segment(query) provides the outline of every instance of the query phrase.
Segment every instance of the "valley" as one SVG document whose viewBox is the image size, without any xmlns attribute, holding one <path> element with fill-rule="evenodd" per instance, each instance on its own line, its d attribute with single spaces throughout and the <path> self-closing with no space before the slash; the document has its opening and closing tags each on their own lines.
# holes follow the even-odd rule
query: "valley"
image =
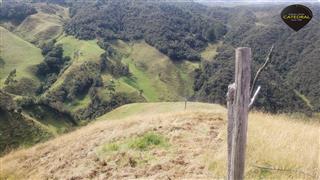
<svg viewBox="0 0 320 180">
<path fill-rule="evenodd" d="M 28 2 L 14 0 L 9 3 L 5 1 L 0 8 L 0 179 L 141 179 L 171 179 L 192 178 L 205 179 L 226 178 L 226 94 L 229 84 L 234 81 L 234 50 L 238 47 L 252 47 L 252 74 L 263 64 L 271 45 L 276 46 L 270 63 L 256 82 L 262 89 L 249 116 L 248 140 L 245 179 L 319 179 L 319 145 L 314 140 L 319 138 L 320 85 L 319 62 L 320 44 L 318 23 L 320 8 L 318 4 L 310 5 L 314 13 L 314 20 L 299 32 L 292 32 L 277 15 L 285 5 L 256 6 L 252 5 L 230 7 L 208 6 L 193 2 L 184 3 L 155 1 L 132 3 L 128 0 L 117 1 L 107 0 L 77 2 L 73 0 L 39 0 Z"/>
<path fill-rule="evenodd" d="M 7 149 L 5 152 L 20 145 L 24 146 L 45 140 L 49 137 L 54 137 L 62 133 L 68 132 L 79 125 L 89 123 L 83 119 L 89 117 L 81 117 L 77 121 L 74 115 L 91 106 L 93 100 L 90 96 L 88 91 L 78 96 L 72 100 L 59 103 L 58 105 L 47 102 L 51 95 L 62 89 L 70 76 L 76 71 L 88 62 L 100 64 L 100 56 L 106 51 L 98 45 L 98 40 L 81 40 L 63 33 L 62 29 L 63 25 L 69 18 L 66 8 L 58 5 L 38 3 L 34 7 L 38 12 L 29 16 L 19 24 L 3 23 L 1 29 L 1 57 L 3 60 L 3 64 L 1 68 L 1 85 L 12 97 L 16 101 L 28 103 L 22 107 L 22 115 L 20 120 L 32 122 L 46 134 L 46 136 L 39 136 L 37 141 L 33 141 L 30 135 L 26 132 L 19 132 L 17 136 L 26 139 L 17 144 L 5 137 L 2 141 L 8 141 L 3 145 Z M 120 40 L 111 41 L 111 45 L 117 55 L 111 61 L 117 61 L 127 66 L 130 74 L 126 76 L 118 76 L 107 71 L 101 72 L 97 71 L 105 86 L 113 82 L 117 93 L 134 94 L 143 101 L 153 102 L 158 101 L 173 101 L 182 100 L 187 97 L 191 97 L 193 93 L 193 71 L 199 67 L 199 62 L 186 61 L 174 62 L 167 56 L 148 44 L 144 41 L 138 41 L 128 42 Z M 57 46 L 61 45 L 63 49 L 63 56 L 71 59 L 67 66 L 57 76 L 56 80 L 50 84 L 47 90 L 40 95 L 36 95 L 37 88 L 42 85 L 45 79 L 36 75 L 37 65 L 41 63 L 46 56 L 40 50 L 43 45 L 54 41 Z M 110 91 L 104 87 L 98 87 L 98 93 L 101 98 L 108 101 L 110 98 Z M 4 83 L 14 69 L 16 72 L 10 85 Z M 12 120 L 6 115 L 1 118 L 6 123 Z M 5 128 L 11 129 L 15 127 L 15 123 L 9 123 Z M 25 83 L 29 83 L 28 88 L 25 87 Z M 11 24 L 8 28 L 7 24 Z"/>
</svg>

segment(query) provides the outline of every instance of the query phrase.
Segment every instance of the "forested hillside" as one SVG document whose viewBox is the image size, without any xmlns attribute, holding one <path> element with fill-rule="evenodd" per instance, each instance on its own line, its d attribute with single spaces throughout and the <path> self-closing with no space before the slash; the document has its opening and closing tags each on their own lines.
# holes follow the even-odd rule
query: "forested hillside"
<svg viewBox="0 0 320 180">
<path fill-rule="evenodd" d="M 264 88 L 256 104 L 257 108 L 273 112 L 286 112 L 301 111 L 306 112 L 319 111 L 318 90 L 319 82 L 318 65 L 317 48 L 319 44 L 318 36 L 319 30 L 318 22 L 319 6 L 313 4 L 312 9 L 315 13 L 315 18 L 302 30 L 296 33 L 284 24 L 279 15 L 284 5 L 262 7 L 258 6 L 243 6 L 239 8 L 211 8 L 194 3 L 166 3 L 152 2 L 144 3 L 140 1 L 137 3 L 106 1 L 81 8 L 74 11 L 72 20 L 66 26 L 66 32 L 79 38 L 86 39 L 99 38 L 103 47 L 107 49 L 111 40 L 120 39 L 128 41 L 138 39 L 143 39 L 148 43 L 167 55 L 173 60 L 202 60 L 200 55 L 209 42 L 223 41 L 222 45 L 218 48 L 218 52 L 211 62 L 203 61 L 201 68 L 196 73 L 194 88 L 195 94 L 194 98 L 203 101 L 225 103 L 225 93 L 233 78 L 234 62 L 234 48 L 242 46 L 252 47 L 254 58 L 253 70 L 261 66 L 271 46 L 275 45 L 272 61 L 268 68 L 262 75 L 258 82 Z"/>
<path fill-rule="evenodd" d="M 7 20 L 14 21 L 12 22 L 18 23 L 25 19 L 28 16 L 36 13 L 37 12 L 35 8 L 30 5 L 23 3 L 19 3 L 14 1 L 10 2 L 4 1 L 0 8 L 0 18 L 2 21 Z"/>
<path fill-rule="evenodd" d="M 89 5 L 83 6 L 76 10 L 70 22 L 66 25 L 65 29 L 66 33 L 81 39 L 91 39 L 96 38 L 101 39 L 105 44 L 114 39 L 131 40 L 143 39 L 149 44 L 155 47 L 161 52 L 167 55 L 174 60 L 181 60 L 185 59 L 192 60 L 200 60 L 199 51 L 206 47 L 208 42 L 212 42 L 222 37 L 226 31 L 226 27 L 221 23 L 215 19 L 211 19 L 199 13 L 193 13 L 191 8 L 187 6 L 181 7 L 177 4 L 166 3 L 148 2 L 137 1 L 137 4 L 127 0 L 122 1 L 109 1 L 98 3 L 94 5 Z"/>
<path fill-rule="evenodd" d="M 213 61 L 203 63 L 202 68 L 197 71 L 195 86 L 196 97 L 206 101 L 224 103 L 228 84 L 233 81 L 234 63 L 234 48 L 242 46 L 252 47 L 253 55 L 253 67 L 255 71 L 261 66 L 265 59 L 270 48 L 274 44 L 275 48 L 272 56 L 270 65 L 262 74 L 257 84 L 262 86 L 262 91 L 257 100 L 256 107 L 272 112 L 313 111 L 319 111 L 320 104 L 319 99 L 320 74 L 318 72 L 320 64 L 319 61 L 319 50 L 320 44 L 319 34 L 320 30 L 319 21 L 319 6 L 315 5 L 311 7 L 314 13 L 314 18 L 305 28 L 298 32 L 295 32 L 285 25 L 278 14 L 284 6 L 270 7 L 249 7 L 245 8 L 236 16 L 231 16 L 228 22 L 230 26 L 224 40 L 223 46 L 218 49 L 218 54 Z"/>
</svg>

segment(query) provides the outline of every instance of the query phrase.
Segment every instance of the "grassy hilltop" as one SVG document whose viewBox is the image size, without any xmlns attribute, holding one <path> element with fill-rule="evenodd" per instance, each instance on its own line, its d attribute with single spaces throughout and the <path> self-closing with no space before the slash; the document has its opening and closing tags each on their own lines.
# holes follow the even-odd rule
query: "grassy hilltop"
<svg viewBox="0 0 320 180">
<path fill-rule="evenodd" d="M 0 178 L 18 179 L 51 178 L 63 179 L 68 178 L 157 178 L 224 178 L 226 171 L 226 109 L 218 105 L 199 103 L 188 103 L 187 110 L 184 110 L 184 102 L 179 103 L 148 103 L 125 105 L 99 118 L 97 122 L 71 133 L 34 147 L 13 152 L 1 159 Z M 279 179 L 310 179 L 319 177 L 319 145 L 315 141 L 319 134 L 319 123 L 305 120 L 301 118 L 252 112 L 249 117 L 248 139 L 246 167 L 246 178 Z"/>
</svg>

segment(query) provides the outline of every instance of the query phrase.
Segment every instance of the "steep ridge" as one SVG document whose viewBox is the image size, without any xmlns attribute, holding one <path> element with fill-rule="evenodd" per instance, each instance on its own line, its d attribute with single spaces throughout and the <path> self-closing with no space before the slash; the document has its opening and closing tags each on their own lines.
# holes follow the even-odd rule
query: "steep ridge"
<svg viewBox="0 0 320 180">
<path fill-rule="evenodd" d="M 219 105 L 198 103 L 188 103 L 187 110 L 184 110 L 184 102 L 179 103 L 148 103 L 125 105 L 98 119 L 98 121 L 88 126 L 45 143 L 37 145 L 31 148 L 14 152 L 0 159 L 0 178 L 27 179 L 41 179 L 45 178 L 54 179 L 75 179 L 138 178 L 223 178 L 225 173 L 226 143 L 226 110 Z M 319 124 L 281 115 L 271 115 L 259 113 L 251 113 L 249 123 L 249 131 L 246 178 L 251 178 L 255 177 L 285 179 L 293 178 L 306 179 L 319 176 L 319 169 L 317 158 L 319 151 L 318 145 L 312 142 L 318 135 Z M 279 169 L 287 169 L 284 171 L 278 171 L 259 169 L 258 165 Z M 297 136 L 303 132 L 305 136 Z"/>
<path fill-rule="evenodd" d="M 150 111 L 147 116 L 130 116 L 120 121 L 116 120 L 100 121 L 81 130 L 78 130 L 70 134 L 64 135 L 57 139 L 41 145 L 35 146 L 32 150 L 22 151 L 12 156 L 10 155 L 1 159 L 2 165 L 2 177 L 34 179 L 35 178 L 108 178 L 106 177 L 115 178 L 146 177 L 161 177 L 163 178 L 167 176 L 182 177 L 194 176 L 195 177 L 210 177 L 210 175 L 197 160 L 193 162 L 194 157 L 201 156 L 201 152 L 205 150 L 209 147 L 212 148 L 218 143 L 218 132 L 224 123 L 222 115 L 224 109 L 216 105 L 207 106 L 215 110 L 208 112 L 203 109 L 206 105 L 200 104 L 196 104 L 190 105 L 190 108 L 203 108 L 200 112 L 180 112 L 183 108 L 183 103 L 178 103 L 172 106 L 177 108 L 175 113 L 170 113 L 170 103 L 159 104 L 160 108 L 167 108 L 167 113 L 152 115 Z M 104 159 L 104 154 L 98 155 L 99 148 L 108 142 L 116 141 L 134 136 L 138 136 L 151 131 L 164 135 L 170 140 L 170 147 L 162 149 L 151 149 L 150 152 L 145 151 L 153 157 L 149 160 L 145 157 L 136 157 L 137 153 L 143 156 L 143 152 L 122 152 L 111 155 L 110 160 Z M 122 166 L 117 166 L 117 158 L 123 159 L 132 158 L 136 161 L 146 161 L 139 165 L 133 170 L 129 163 Z M 22 162 L 16 165 L 20 158 L 27 158 Z M 174 167 L 175 171 L 163 173 Z M 197 139 L 197 144 L 189 144 Z M 184 147 L 175 146 L 179 144 L 185 144 Z M 188 156 L 184 157 L 180 154 L 183 153 Z M 184 136 L 193 137 L 191 140 Z M 157 104 L 151 104 L 154 108 Z M 29 164 L 28 166 L 22 165 L 25 163 Z M 157 163 L 160 158 L 162 162 Z M 210 134 L 205 133 L 210 130 Z M 185 166 L 189 168 L 185 171 Z M 206 127 L 207 123 L 211 126 Z M 158 169 L 161 170 L 155 174 Z M 100 174 L 106 174 L 101 177 Z M 184 173 L 188 170 L 188 174 Z M 200 174 L 193 174 L 196 172 Z M 106 166 L 107 163 L 110 167 Z"/>
<path fill-rule="evenodd" d="M 69 131 L 76 125 L 72 118 L 66 114 L 57 111 L 49 107 L 42 105 L 33 105 L 26 107 L 19 107 L 16 103 L 20 101 L 21 97 L 15 96 L 4 92 L 0 89 L 0 155 L 3 155 L 15 149 L 23 147 L 29 147 L 38 143 L 45 141 L 62 133 Z"/>
<path fill-rule="evenodd" d="M 0 109 L 0 135 L 1 133 L 0 142 L 0 155 L 11 151 L 19 147 L 29 147 L 37 143 L 41 142 L 50 138 L 54 136 L 54 135 L 48 128 L 37 121 L 28 116 L 21 114 Z"/>
</svg>

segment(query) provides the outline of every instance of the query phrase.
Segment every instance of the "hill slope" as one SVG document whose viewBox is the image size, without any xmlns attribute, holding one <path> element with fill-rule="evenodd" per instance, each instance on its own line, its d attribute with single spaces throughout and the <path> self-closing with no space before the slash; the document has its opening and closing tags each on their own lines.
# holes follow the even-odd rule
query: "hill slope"
<svg viewBox="0 0 320 180">
<path fill-rule="evenodd" d="M 196 3 L 174 3 L 162 1 L 150 1 L 146 2 L 142 1 L 133 4 L 130 0 L 116 1 L 111 1 L 107 0 L 98 3 L 90 2 L 79 5 L 71 8 L 75 10 L 70 21 L 65 25 L 65 32 L 78 38 L 83 39 L 90 39 L 99 38 L 106 43 L 112 40 L 118 39 L 125 40 L 139 40 L 143 39 L 149 44 L 156 48 L 161 52 L 174 60 L 201 60 L 199 52 L 205 48 L 208 42 L 214 41 L 222 37 L 226 31 L 226 27 L 220 22 L 213 18 L 208 18 L 205 13 L 208 12 L 206 8 Z M 193 12 L 193 9 L 200 9 L 203 13 Z"/>
<path fill-rule="evenodd" d="M 76 125 L 70 116 L 64 113 L 59 112 L 47 106 L 41 105 L 31 105 L 27 107 L 22 108 L 17 106 L 15 100 L 20 99 L 21 101 L 21 97 L 15 97 L 4 92 L 0 89 L 0 156 L 20 147 L 29 147 L 37 143 L 45 141 L 60 134 L 70 130 Z"/>
<path fill-rule="evenodd" d="M 51 4 L 39 3 L 32 5 L 37 9 L 37 13 L 27 17 L 15 30 L 14 32 L 20 36 L 24 39 L 32 43 L 39 45 L 50 40 L 59 36 L 63 31 L 63 25 L 68 19 L 68 9 L 61 6 Z"/>
<path fill-rule="evenodd" d="M 115 89 L 115 93 L 119 93 L 126 95 L 125 99 L 133 99 L 136 97 L 145 101 L 151 102 L 160 101 L 171 101 L 180 100 L 192 95 L 193 73 L 194 69 L 198 67 L 198 63 L 188 61 L 176 62 L 172 62 L 169 57 L 143 41 L 139 41 L 125 42 L 120 40 L 109 42 L 112 49 L 112 55 L 105 53 L 98 45 L 96 40 L 81 40 L 77 39 L 72 36 L 62 36 L 57 39 L 57 45 L 61 44 L 64 50 L 64 56 L 71 56 L 71 63 L 63 72 L 59 74 L 58 78 L 45 93 L 44 97 L 53 99 L 57 99 L 71 83 L 67 81 L 83 73 L 78 69 L 81 69 L 90 63 L 99 67 L 93 69 L 89 72 L 82 72 L 87 74 L 94 73 L 98 76 L 95 77 L 103 84 L 96 87 L 92 84 L 83 85 L 83 88 L 78 90 L 84 92 L 68 102 L 65 98 L 58 99 L 62 107 L 66 109 L 73 114 L 77 114 L 80 119 L 94 118 L 105 113 L 108 109 L 109 103 L 105 105 L 107 108 L 100 108 L 93 104 L 96 103 L 94 98 L 98 97 L 100 102 L 112 100 L 110 91 L 107 86 L 114 82 Z M 123 75 L 117 74 L 119 67 L 127 68 L 127 73 Z M 92 94 L 93 89 L 96 89 L 97 97 Z M 107 61 L 104 68 L 103 61 Z M 122 105 L 121 101 L 117 106 Z M 91 106 L 94 109 L 90 110 Z"/>
<path fill-rule="evenodd" d="M 0 55 L 4 61 L 3 65 L 0 68 L 1 69 L 0 74 L 1 81 L 3 81 L 13 69 L 17 69 L 17 79 L 20 79 L 22 77 L 26 77 L 37 81 L 37 79 L 32 72 L 32 68 L 36 65 L 42 62 L 43 57 L 40 49 L 36 47 L 32 44 L 22 39 L 4 28 L 0 26 L 1 41 L 0 50 L 1 54 Z"/>
<path fill-rule="evenodd" d="M 12 149 L 17 148 L 22 146 L 25 147 L 29 147 L 35 144 L 48 139 L 53 136 L 47 129 L 43 128 L 39 122 L 35 120 L 29 119 L 17 113 L 7 111 L 0 109 L 0 125 L 1 123 L 0 130 L 0 155 L 3 155 L 3 153 L 6 153 Z"/>
<path fill-rule="evenodd" d="M 113 43 L 113 47 L 124 55 L 121 61 L 128 66 L 131 76 L 119 78 L 120 82 L 126 83 L 137 91 L 142 90 L 142 94 L 146 100 L 150 102 L 161 101 L 167 101 L 182 100 L 184 97 L 192 96 L 193 74 L 194 69 L 197 68 L 199 63 L 187 61 L 178 62 L 174 62 L 167 56 L 145 42 L 143 41 L 135 41 L 131 43 L 120 41 L 115 42 L 117 43 Z"/>
<path fill-rule="evenodd" d="M 219 103 L 225 103 L 225 95 L 228 85 L 232 83 L 234 74 L 234 52 L 237 47 L 250 47 L 252 50 L 252 77 L 259 67 L 263 64 L 266 57 L 271 46 L 275 46 L 270 63 L 262 73 L 257 82 L 257 85 L 261 85 L 262 89 L 256 102 L 255 107 L 271 112 L 275 112 L 320 111 L 319 100 L 320 75 L 318 71 L 320 65 L 318 56 L 319 52 L 320 42 L 319 35 L 320 29 L 318 24 L 320 8 L 319 4 L 307 5 L 314 13 L 314 17 L 311 22 L 298 32 L 295 32 L 282 21 L 279 14 L 286 4 L 281 5 L 272 5 L 264 7 L 254 6 L 244 6 L 241 8 L 229 8 L 231 12 L 227 23 L 230 27 L 223 40 L 223 44 L 218 48 L 216 56 L 211 61 L 203 63 L 196 77 L 195 84 L 195 91 L 196 97 L 200 100 Z M 304 95 L 305 98 L 301 98 L 300 94 Z"/>
<path fill-rule="evenodd" d="M 117 178 L 223 178 L 225 173 L 226 147 L 226 110 L 218 105 L 198 103 L 189 103 L 187 110 L 184 110 L 184 103 L 144 103 L 123 106 L 100 118 L 99 121 L 66 135 L 31 148 L 14 152 L 0 159 L 0 178 L 24 179 L 53 178 L 63 179 L 76 178 Z M 249 123 L 249 132 L 246 175 L 247 178 L 307 179 L 319 177 L 319 165 L 317 159 L 319 155 L 319 146 L 314 141 L 318 136 L 319 123 L 312 123 L 280 115 L 271 115 L 259 113 L 251 113 Z M 267 166 L 267 169 L 261 169 L 260 166 Z M 281 169 L 283 170 L 272 170 L 268 168 Z"/>
</svg>

